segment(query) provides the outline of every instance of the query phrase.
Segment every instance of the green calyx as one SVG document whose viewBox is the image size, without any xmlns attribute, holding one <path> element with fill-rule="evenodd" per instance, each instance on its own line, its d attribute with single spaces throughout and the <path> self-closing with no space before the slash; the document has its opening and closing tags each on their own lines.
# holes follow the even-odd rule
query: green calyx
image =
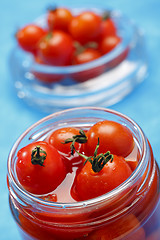
<svg viewBox="0 0 160 240">
<path fill-rule="evenodd" d="M 46 40 L 50 40 L 53 36 L 53 32 L 51 31 L 49 32 L 48 33 L 45 37 Z"/>
<path fill-rule="evenodd" d="M 73 155 L 75 150 L 75 147 L 74 146 L 76 142 L 79 143 L 86 143 L 87 141 L 87 137 L 83 130 L 81 128 L 78 135 L 75 135 L 71 138 L 66 139 L 63 143 L 64 144 L 71 143 L 70 147 L 71 149 L 71 155 Z"/>
<path fill-rule="evenodd" d="M 42 150 L 40 146 L 36 146 L 34 150 L 32 150 L 31 157 L 31 162 L 33 165 L 37 165 L 44 166 L 43 164 L 45 159 L 46 159 L 47 153 L 43 150 Z"/>
<path fill-rule="evenodd" d="M 98 43 L 94 41 L 89 42 L 84 45 L 83 45 L 76 41 L 74 41 L 74 45 L 75 49 L 76 49 L 75 54 L 76 55 L 83 53 L 86 49 L 90 48 L 93 49 L 97 49 L 98 47 Z"/>
<path fill-rule="evenodd" d="M 99 139 L 98 137 L 98 142 L 94 152 L 94 155 L 89 157 L 86 156 L 82 154 L 75 150 L 79 155 L 85 159 L 84 165 L 87 163 L 85 162 L 90 162 L 92 166 L 92 170 L 96 173 L 101 171 L 106 164 L 106 163 L 110 161 L 111 163 L 113 160 L 113 154 L 110 154 L 110 151 L 108 151 L 105 153 L 98 154 L 99 143 Z"/>
<path fill-rule="evenodd" d="M 106 10 L 103 14 L 102 17 L 103 22 L 104 21 L 110 18 L 111 16 L 111 12 Z"/>
</svg>

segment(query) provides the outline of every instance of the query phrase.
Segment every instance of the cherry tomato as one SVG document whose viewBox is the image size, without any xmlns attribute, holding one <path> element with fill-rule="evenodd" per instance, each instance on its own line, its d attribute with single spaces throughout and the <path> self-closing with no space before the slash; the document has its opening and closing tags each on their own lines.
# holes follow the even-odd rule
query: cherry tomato
<svg viewBox="0 0 160 240">
<path fill-rule="evenodd" d="M 101 53 L 98 50 L 90 48 L 86 48 L 88 49 L 83 49 L 85 50 L 79 53 L 80 54 L 75 54 L 74 58 L 73 59 L 73 64 L 83 64 L 94 60 L 100 57 L 101 57 Z"/>
<path fill-rule="evenodd" d="M 41 240 L 56 240 L 56 238 L 52 235 L 54 234 L 50 234 L 48 230 L 47 232 L 47 229 L 41 226 L 39 222 L 34 219 L 34 221 L 28 218 L 29 217 L 21 214 L 23 213 L 19 213 L 19 219 L 22 229 L 33 238 Z M 27 239 L 29 238 L 26 238 L 26 236 L 25 234 L 24 239 Z M 32 214 L 32 212 L 29 212 L 29 214 Z"/>
<path fill-rule="evenodd" d="M 57 74 L 51 73 L 34 71 L 32 72 L 36 79 L 44 83 L 48 83 L 48 84 L 57 82 L 61 81 L 64 77 L 65 76 L 61 74 Z M 47 64 L 43 63 L 43 61 L 37 57 L 36 56 L 35 61 L 36 63 L 45 65 Z"/>
<path fill-rule="evenodd" d="M 113 36 L 107 36 L 102 39 L 99 44 L 99 49 L 102 54 L 106 54 L 113 50 L 121 41 L 121 38 L 120 37 L 116 35 L 111 35 Z"/>
<path fill-rule="evenodd" d="M 45 63 L 51 65 L 60 66 L 64 66 L 70 64 L 74 49 L 73 41 L 70 35 L 64 32 L 56 30 L 57 31 L 51 32 L 46 34 L 44 38 L 41 39 L 38 46 L 38 52 L 37 54 L 39 58 L 40 59 Z"/>
<path fill-rule="evenodd" d="M 73 63 L 74 65 L 79 64 L 83 64 L 97 59 L 102 56 L 101 55 L 101 54 L 98 50 L 90 48 L 87 48 L 82 52 L 78 54 L 73 57 Z M 105 70 L 105 65 L 100 65 L 102 66 L 95 67 L 88 70 L 85 70 L 81 72 L 79 72 L 72 74 L 72 79 L 73 77 L 76 81 L 81 82 L 87 81 L 87 80 L 98 76 L 102 74 Z"/>
<path fill-rule="evenodd" d="M 145 232 L 143 228 L 143 227 L 140 226 L 140 223 L 138 219 L 132 214 L 131 214 L 118 219 L 119 220 L 111 223 L 112 224 L 107 225 L 99 230 L 93 232 L 85 239 L 88 240 L 103 240 L 101 239 L 108 240 L 114 239 L 137 240 L 145 240 Z M 128 237 L 127 236 L 129 232 L 133 232 Z"/>
<path fill-rule="evenodd" d="M 84 152 L 85 152 L 87 156 L 92 156 L 96 147 L 98 139 L 99 137 L 100 145 L 98 151 L 98 153 L 106 153 L 104 152 L 110 151 L 111 153 L 116 155 L 125 157 L 130 154 L 133 149 L 134 145 L 134 142 L 132 134 L 130 130 L 125 126 L 121 124 L 114 121 L 105 120 L 103 121 L 98 122 L 91 127 L 86 134 L 88 139 L 87 143 L 84 144 Z"/>
<path fill-rule="evenodd" d="M 115 67 L 126 59 L 129 53 L 129 49 L 128 46 L 125 50 L 116 57 L 106 64 L 106 67 L 109 68 L 114 68 Z"/>
<path fill-rule="evenodd" d="M 71 142 L 65 143 L 65 140 L 68 139 L 72 139 L 74 135 L 79 135 L 79 131 L 80 129 L 72 127 L 64 127 L 66 128 L 61 128 L 54 131 L 50 136 L 48 140 L 51 145 L 55 147 L 58 151 L 64 154 L 69 157 L 70 157 L 71 153 L 71 146 L 70 148 Z M 74 147 L 79 151 L 81 147 L 81 144 L 76 142 L 75 141 Z"/>
<path fill-rule="evenodd" d="M 68 27 L 72 19 L 72 14 L 70 10 L 65 8 L 54 8 L 56 9 L 52 9 L 48 11 L 47 20 L 49 28 L 49 30 L 56 30 L 54 29 L 65 31 L 67 32 L 68 31 Z"/>
<path fill-rule="evenodd" d="M 26 190 L 34 194 L 44 194 L 48 193 L 52 191 L 62 182 L 66 175 L 66 170 L 63 162 L 60 155 L 56 149 L 52 146 L 50 146 L 47 142 L 39 141 L 38 142 L 34 142 L 29 144 L 18 151 L 17 155 L 16 170 L 17 176 L 20 183 L 24 188 Z"/>
<path fill-rule="evenodd" d="M 86 139 L 86 135 L 82 132 L 81 134 L 80 129 L 72 127 L 64 127 L 66 128 L 61 128 L 56 130 L 52 133 L 48 139 L 49 144 L 50 144 L 56 148 L 63 157 L 63 159 L 65 162 L 67 172 L 72 172 L 73 170 L 73 166 L 80 166 L 82 163 L 82 158 L 78 155 L 74 149 L 75 147 L 75 149 L 79 152 L 81 152 L 81 142 L 84 142 Z M 77 139 L 76 136 L 78 136 L 78 142 L 75 140 Z M 74 148 L 72 147 L 73 144 L 74 146 Z"/>
<path fill-rule="evenodd" d="M 89 162 L 88 161 L 77 175 L 75 182 L 75 186 L 74 186 L 73 190 L 76 191 L 79 198 L 79 200 L 86 200 L 94 198 L 104 194 L 112 190 L 117 187 L 122 183 L 130 176 L 132 172 L 129 166 L 126 162 L 124 158 L 114 155 L 112 163 L 111 161 L 107 162 L 104 166 L 99 172 L 95 172 L 91 163 Z"/>
<path fill-rule="evenodd" d="M 71 22 L 69 26 L 69 30 L 74 39 L 78 41 L 83 44 L 87 42 L 96 40 L 99 36 L 101 29 L 101 17 L 97 15 L 93 12 L 89 11 L 86 11 L 79 14 L 79 15 L 74 17 Z"/>
<path fill-rule="evenodd" d="M 116 35 L 117 30 L 115 25 L 112 19 L 110 18 L 106 18 L 108 19 L 103 20 L 101 24 L 101 32 L 100 37 L 103 38 L 107 36 L 112 36 Z"/>
<path fill-rule="evenodd" d="M 24 50 L 30 52 L 34 54 L 36 54 L 37 49 L 37 45 L 41 38 L 45 35 L 46 31 L 40 27 L 36 25 L 32 24 L 30 24 L 20 29 L 16 34 L 16 38 L 20 47 Z"/>
</svg>

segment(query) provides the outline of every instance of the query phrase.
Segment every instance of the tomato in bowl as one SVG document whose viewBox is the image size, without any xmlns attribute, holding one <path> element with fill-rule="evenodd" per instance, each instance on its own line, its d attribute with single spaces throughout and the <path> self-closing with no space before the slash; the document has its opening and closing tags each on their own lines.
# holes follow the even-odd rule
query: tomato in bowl
<svg viewBox="0 0 160 240">
<path fill-rule="evenodd" d="M 47 22 L 52 22 L 48 18 L 48 12 L 34 21 L 33 24 L 43 29 L 44 31 L 43 35 L 36 44 L 37 48 L 35 52 L 30 52 L 25 49 L 19 44 L 13 50 L 10 56 L 10 69 L 14 82 L 17 91 L 17 95 L 31 105 L 43 111 L 49 112 L 73 107 L 88 106 L 109 106 L 119 101 L 128 94 L 145 78 L 147 71 L 147 64 L 145 46 L 142 33 L 139 29 L 132 21 L 117 10 L 108 10 L 96 8 L 75 8 L 71 9 L 67 8 L 72 16 L 65 15 L 67 19 L 65 21 L 66 26 L 60 26 L 55 22 L 55 29 Z M 61 14 L 58 13 L 59 7 L 56 12 L 52 10 L 52 18 L 59 19 Z M 77 26 L 80 31 L 76 32 Z M 96 33 L 94 26 L 98 29 Z M 93 21 L 89 22 L 90 17 Z"/>
</svg>

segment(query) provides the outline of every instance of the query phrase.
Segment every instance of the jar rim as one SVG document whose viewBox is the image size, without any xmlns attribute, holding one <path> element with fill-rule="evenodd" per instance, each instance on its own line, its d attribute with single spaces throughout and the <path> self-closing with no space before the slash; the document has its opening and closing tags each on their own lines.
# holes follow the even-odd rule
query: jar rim
<svg viewBox="0 0 160 240">
<path fill-rule="evenodd" d="M 73 209 L 84 207 L 88 207 L 101 202 L 106 201 L 111 199 L 111 197 L 115 196 L 120 193 L 125 189 L 133 185 L 133 181 L 134 183 L 138 179 L 141 174 L 144 165 L 146 165 L 146 145 L 147 141 L 142 129 L 140 127 L 136 122 L 127 116 L 117 111 L 106 108 L 98 107 L 78 107 L 76 108 L 72 108 L 57 112 L 51 114 L 41 119 L 32 125 L 25 131 L 22 133 L 13 146 L 9 154 L 8 159 L 8 163 L 7 167 L 8 171 L 8 177 L 12 184 L 16 189 L 18 191 L 19 195 L 25 197 L 28 203 L 29 202 L 36 202 L 36 204 L 45 205 L 43 206 L 58 208 Z M 111 191 L 105 194 L 95 198 L 83 201 L 75 202 L 71 203 L 51 202 L 41 199 L 37 196 L 31 194 L 21 187 L 21 185 L 16 181 L 15 177 L 12 172 L 12 160 L 17 148 L 21 141 L 30 131 L 31 130 L 42 123 L 59 115 L 69 112 L 75 111 L 79 111 L 80 110 L 95 110 L 104 111 L 118 116 L 124 118 L 132 124 L 133 124 L 135 128 L 137 128 L 140 135 L 142 139 L 143 146 L 142 147 L 142 157 L 140 162 L 129 178 L 120 185 Z"/>
</svg>

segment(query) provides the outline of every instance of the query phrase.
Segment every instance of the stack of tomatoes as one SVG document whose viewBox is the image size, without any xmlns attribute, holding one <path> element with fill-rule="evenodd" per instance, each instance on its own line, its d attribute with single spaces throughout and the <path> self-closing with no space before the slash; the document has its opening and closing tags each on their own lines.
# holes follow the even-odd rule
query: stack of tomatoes
<svg viewBox="0 0 160 240">
<path fill-rule="evenodd" d="M 125 159 L 132 151 L 135 145 L 132 134 L 128 128 L 114 121 L 105 120 L 95 124 L 86 131 L 83 130 L 76 127 L 64 127 L 54 131 L 43 141 L 33 142 L 18 151 L 17 157 L 16 170 L 18 179 L 24 188 L 31 193 L 43 195 L 52 193 L 51 196 L 55 201 L 66 201 L 58 198 L 61 196 L 61 192 L 65 191 L 66 195 L 70 195 L 75 201 L 86 200 L 105 194 L 118 186 L 127 179 L 135 168 L 138 162 L 137 155 L 135 157 L 135 166 Z M 66 178 L 67 174 L 72 174 L 74 179 L 66 180 Z M 58 186 L 60 193 L 53 192 Z"/>
<path fill-rule="evenodd" d="M 24 50 L 33 54 L 34 58 L 37 63 L 42 64 L 54 66 L 68 66 L 72 65 L 83 64 L 94 60 L 99 58 L 103 55 L 108 53 L 112 50 L 121 42 L 121 38 L 117 34 L 116 27 L 108 12 L 106 12 L 101 16 L 92 11 L 83 11 L 77 15 L 73 15 L 70 9 L 58 7 L 53 9 L 48 10 L 47 17 L 47 28 L 45 29 L 37 25 L 33 24 L 26 25 L 17 32 L 16 36 L 19 46 Z M 61 79 L 61 77 L 59 78 L 52 77 L 48 78 L 43 76 L 36 76 L 41 80 L 47 82 L 54 82 Z M 104 66 L 94 72 L 94 76 L 99 75 L 106 70 Z M 79 81 L 83 81 L 87 80 L 93 76 L 86 77 L 82 75 L 77 78 L 74 76 L 75 79 Z"/>
</svg>

